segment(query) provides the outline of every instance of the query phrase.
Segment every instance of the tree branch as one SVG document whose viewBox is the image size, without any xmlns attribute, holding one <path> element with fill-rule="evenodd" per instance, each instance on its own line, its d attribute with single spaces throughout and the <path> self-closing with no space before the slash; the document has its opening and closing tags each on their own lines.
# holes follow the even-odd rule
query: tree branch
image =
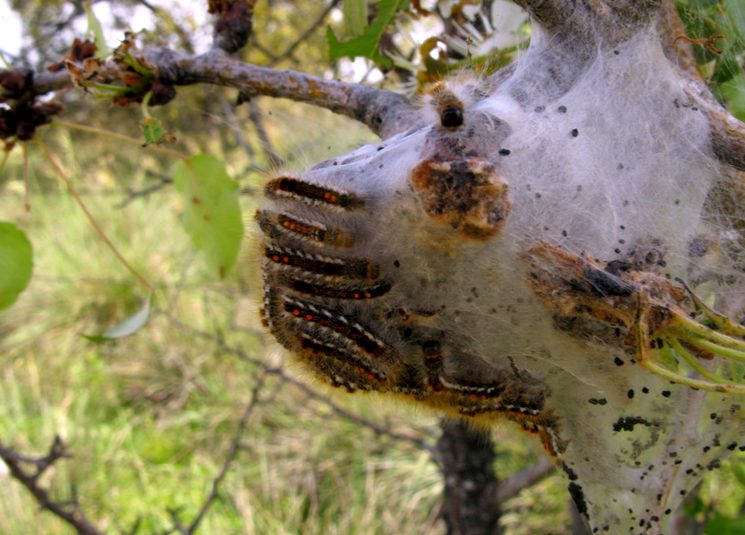
<svg viewBox="0 0 745 535">
<path fill-rule="evenodd" d="M 63 89 L 72 87 L 72 81 L 69 74 L 63 70 L 64 71 L 52 72 L 42 72 L 34 74 L 33 83 L 34 93 L 40 95 Z"/>
<path fill-rule="evenodd" d="M 690 42 L 680 38 L 686 36 L 683 24 L 678 14 L 674 0 L 664 0 L 661 10 L 657 28 L 662 41 L 663 49 L 668 59 L 677 65 L 682 71 L 686 75 L 695 80 L 702 80 L 694 52 L 694 50 Z"/>
<path fill-rule="evenodd" d="M 389 137 L 411 126 L 411 118 L 415 110 L 406 97 L 392 91 L 373 88 L 354 83 L 349 83 L 326 79 L 295 71 L 281 70 L 249 64 L 228 56 L 221 50 L 213 50 L 201 55 L 178 54 L 167 49 L 143 53 L 149 63 L 158 74 L 158 80 L 160 84 L 181 86 L 202 83 L 234 88 L 246 95 L 263 95 L 303 102 L 342 114 L 361 122 L 383 138 Z M 70 75 L 65 72 L 36 74 L 33 81 L 34 93 L 43 94 L 73 85 Z M 119 78 L 116 65 L 109 61 L 89 82 L 109 83 Z"/>
<path fill-rule="evenodd" d="M 741 171 L 745 171 L 745 124 L 732 115 L 729 111 L 718 103 L 711 94 L 709 90 L 701 81 L 689 80 L 684 83 L 684 89 L 690 98 L 692 108 L 698 108 L 709 120 L 712 148 L 717 158 L 722 162 Z"/>
<path fill-rule="evenodd" d="M 745 171 L 745 124 L 733 116 L 724 108 L 717 103 L 701 102 L 700 106 L 709 119 L 712 139 L 712 147 L 716 156 L 723 162 L 741 171 Z"/>
<path fill-rule="evenodd" d="M 174 182 L 169 176 L 154 176 L 158 180 L 157 182 L 139 190 L 134 190 L 128 187 L 127 196 L 114 206 L 116 209 L 122 209 L 137 199 L 143 197 L 147 197 L 156 192 L 168 186 Z"/>
<path fill-rule="evenodd" d="M 330 80 L 294 71 L 280 70 L 243 63 L 216 51 L 199 56 L 185 56 L 179 57 L 169 54 L 147 59 L 156 64 L 165 82 L 180 86 L 195 83 L 207 83 L 235 88 L 246 94 L 285 98 L 318 106 L 350 117 L 361 122 L 383 138 L 389 137 L 409 126 L 413 107 L 404 96 L 391 91 L 372 88 L 353 83 L 348 83 Z"/>
<path fill-rule="evenodd" d="M 507 480 L 500 482 L 496 492 L 495 501 L 500 504 L 516 496 L 523 490 L 530 487 L 543 479 L 553 471 L 554 465 L 548 458 L 544 456 L 535 464 L 518 471 Z"/>
<path fill-rule="evenodd" d="M 291 56 L 300 44 L 319 28 L 328 15 L 340 2 L 340 0 L 332 0 L 329 5 L 325 8 L 315 21 L 311 23 L 301 35 L 281 53 L 277 56 L 272 58 L 271 63 L 272 66 Z"/>
<path fill-rule="evenodd" d="M 61 503 L 50 498 L 48 491 L 39 484 L 40 477 L 59 460 L 68 456 L 66 447 L 57 435 L 54 440 L 47 454 L 40 457 L 32 457 L 19 454 L 0 443 L 0 458 L 8 467 L 12 478 L 16 480 L 30 492 L 40 507 L 49 511 L 72 527 L 81 535 L 101 535 L 102 533 L 82 512 L 74 501 L 68 504 Z M 32 473 L 22 465 L 30 465 L 34 467 Z"/>
<path fill-rule="evenodd" d="M 494 499 L 497 492 L 498 484 L 493 465 L 496 455 L 493 442 L 488 434 L 475 430 L 470 423 L 460 420 L 441 420 L 442 434 L 436 445 L 444 480 L 443 502 L 440 515 L 446 523 L 448 535 L 493 535 L 499 533 L 498 522 L 500 515 L 498 504 Z"/>
</svg>

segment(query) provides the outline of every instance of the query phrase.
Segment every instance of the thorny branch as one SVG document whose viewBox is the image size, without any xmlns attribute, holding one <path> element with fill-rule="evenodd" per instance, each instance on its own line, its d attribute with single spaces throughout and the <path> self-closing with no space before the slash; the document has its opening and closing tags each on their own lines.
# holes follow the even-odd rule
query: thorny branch
<svg viewBox="0 0 745 535">
<path fill-rule="evenodd" d="M 57 435 L 54 440 L 47 454 L 40 457 L 35 457 L 19 454 L 0 443 L 0 458 L 7 465 L 12 477 L 28 490 L 41 508 L 49 511 L 72 527 L 81 535 L 98 535 L 102 533 L 82 512 L 75 500 L 65 503 L 52 499 L 49 495 L 49 491 L 40 484 L 39 480 L 46 471 L 61 459 L 69 456 L 66 447 Z"/>
</svg>

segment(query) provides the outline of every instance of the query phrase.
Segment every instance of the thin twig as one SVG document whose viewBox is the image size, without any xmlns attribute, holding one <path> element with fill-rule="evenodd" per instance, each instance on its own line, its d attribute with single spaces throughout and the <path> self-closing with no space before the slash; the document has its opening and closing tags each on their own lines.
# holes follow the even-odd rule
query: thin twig
<svg viewBox="0 0 745 535">
<path fill-rule="evenodd" d="M 71 181 L 59 163 L 49 151 L 44 143 L 38 137 L 36 141 L 44 155 L 52 166 L 58 176 L 65 184 L 70 194 L 81 209 L 95 231 L 124 267 L 141 283 L 151 292 L 155 292 L 155 287 L 129 263 L 105 233 L 78 194 L 74 188 Z"/>
<path fill-rule="evenodd" d="M 222 338 L 191 326 L 178 319 L 167 311 L 157 310 L 153 313 L 165 316 L 174 326 L 194 336 L 215 344 L 223 351 L 233 355 L 244 361 L 256 366 L 264 373 L 277 377 L 299 389 L 310 398 L 325 405 L 336 414 L 347 420 L 369 429 L 378 435 L 409 443 L 432 454 L 436 453 L 434 445 L 423 439 L 414 435 L 394 431 L 388 428 L 354 413 L 338 405 L 327 396 L 291 376 L 282 367 L 271 367 L 260 358 L 250 355 L 238 347 L 231 346 Z"/>
<path fill-rule="evenodd" d="M 120 142 L 141 147 L 143 149 L 143 140 L 121 134 L 107 130 L 85 125 L 59 120 L 54 120 L 51 125 L 84 132 L 105 138 L 115 142 Z M 183 160 L 187 159 L 189 155 L 155 144 L 149 144 L 145 150 L 156 152 L 175 158 Z"/>
<path fill-rule="evenodd" d="M 181 532 L 185 535 L 190 535 L 196 532 L 196 531 L 209 509 L 216 499 L 221 485 L 224 479 L 238 455 L 241 448 L 241 443 L 249 420 L 259 400 L 259 394 L 264 385 L 267 375 L 266 371 L 258 377 L 250 395 L 232 441 L 230 450 L 218 474 L 212 482 L 210 491 L 197 514 L 190 524 Z"/>
<path fill-rule="evenodd" d="M 115 208 L 122 209 L 138 198 L 147 197 L 173 183 L 173 180 L 169 177 L 161 177 L 156 183 L 139 190 L 133 190 L 129 189 L 125 198 L 115 205 Z"/>
<path fill-rule="evenodd" d="M 259 42 L 255 40 L 252 44 L 252 49 L 256 50 L 262 53 L 267 59 L 269 65 L 273 65 L 277 57 L 266 47 Z M 291 59 L 296 60 L 293 56 Z"/>
<path fill-rule="evenodd" d="M 22 144 L 23 168 L 24 192 L 24 206 L 26 211 L 31 212 L 30 197 L 29 170 L 29 165 L 28 148 L 26 144 Z"/>
<path fill-rule="evenodd" d="M 180 48 L 190 53 L 195 49 L 191 40 L 191 34 L 182 25 L 175 23 L 174 19 L 169 10 L 153 5 L 152 3 L 146 0 L 139 0 L 139 4 L 148 9 L 157 18 L 165 21 L 167 27 L 171 28 L 173 32 L 178 35 Z"/>
<path fill-rule="evenodd" d="M 236 110 L 235 106 L 231 105 L 227 100 L 223 100 L 223 115 L 225 119 L 225 123 L 233 134 L 237 143 L 242 149 L 248 158 L 251 166 L 254 166 L 255 156 L 253 149 L 245 138 L 243 131 L 238 125 L 236 119 Z"/>
<path fill-rule="evenodd" d="M 554 470 L 554 465 L 548 458 L 544 456 L 536 463 L 517 472 L 506 480 L 500 482 L 496 492 L 495 501 L 500 504 L 516 496 L 523 490 L 532 486 L 543 479 Z"/>
<path fill-rule="evenodd" d="M 285 163 L 281 156 L 275 151 L 267 132 L 263 122 L 262 112 L 255 102 L 248 103 L 249 109 L 249 118 L 254 127 L 262 148 L 269 168 L 275 169 Z"/>
<path fill-rule="evenodd" d="M 281 53 L 277 56 L 273 57 L 270 63 L 270 66 L 274 66 L 283 60 L 291 56 L 299 45 L 304 41 L 321 26 L 328 15 L 340 2 L 340 0 L 332 0 L 332 1 L 317 18 L 314 22 L 310 24 L 302 34 L 290 45 Z"/>
<path fill-rule="evenodd" d="M 78 506 L 76 499 L 66 503 L 59 502 L 50 498 L 48 490 L 39 484 L 39 479 L 44 472 L 62 458 L 68 457 L 66 448 L 59 437 L 55 438 L 46 456 L 34 457 L 20 454 L 0 443 L 0 458 L 8 467 L 11 477 L 17 481 L 29 491 L 41 509 L 49 511 L 72 527 L 81 535 L 101 535 L 102 533 L 85 515 Z M 22 465 L 29 464 L 34 467 L 34 471 L 30 472 Z"/>
<path fill-rule="evenodd" d="M 681 19 L 678 13 L 675 0 L 664 0 L 660 13 L 657 29 L 661 39 L 662 45 L 667 57 L 677 65 L 688 77 L 699 80 L 703 80 L 699 71 L 694 50 L 690 43 L 678 38 L 685 35 L 685 29 Z"/>
<path fill-rule="evenodd" d="M 352 412 L 338 405 L 327 396 L 310 387 L 306 384 L 293 379 L 285 374 L 284 370 L 280 369 L 278 373 L 281 377 L 294 386 L 302 391 L 310 398 L 319 401 L 328 407 L 336 414 L 353 423 L 369 429 L 379 436 L 385 436 L 399 441 L 411 443 L 417 447 L 430 453 L 434 453 L 435 447 L 426 441 L 418 437 L 405 433 L 397 432 Z"/>
</svg>

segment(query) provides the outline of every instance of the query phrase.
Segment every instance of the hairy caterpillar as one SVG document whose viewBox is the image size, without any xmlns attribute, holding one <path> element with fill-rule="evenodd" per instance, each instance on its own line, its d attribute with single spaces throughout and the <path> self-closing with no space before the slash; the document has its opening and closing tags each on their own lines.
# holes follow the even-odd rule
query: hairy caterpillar
<svg viewBox="0 0 745 535">
<path fill-rule="evenodd" d="M 300 175 L 274 177 L 265 188 L 267 201 L 256 216 L 263 235 L 264 319 L 274 337 L 322 380 L 351 392 L 374 390 L 484 425 L 506 419 L 535 434 L 568 475 L 570 493 L 594 530 L 660 533 L 665 516 L 698 481 L 703 470 L 740 446 L 744 415 L 740 400 L 745 349 L 745 328 L 728 318 L 742 316 L 743 217 L 733 213 L 723 169 L 712 159 L 708 123 L 687 101 L 676 71 L 663 54 L 653 30 L 644 29 L 630 39 L 588 49 L 589 63 L 561 78 L 547 57 L 557 52 L 537 35 L 531 53 L 509 78 L 482 91 L 474 84 L 436 84 L 415 126 L 382 142 L 318 165 Z M 730 317 L 712 311 L 711 302 Z"/>
</svg>

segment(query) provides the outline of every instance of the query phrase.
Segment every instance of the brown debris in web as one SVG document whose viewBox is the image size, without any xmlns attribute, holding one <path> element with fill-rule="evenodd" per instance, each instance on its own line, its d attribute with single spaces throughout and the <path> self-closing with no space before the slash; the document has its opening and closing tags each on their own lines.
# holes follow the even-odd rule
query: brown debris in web
<svg viewBox="0 0 745 535">
<path fill-rule="evenodd" d="M 625 343 L 633 347 L 636 343 L 633 330 L 640 312 L 641 302 L 649 309 L 648 317 L 650 333 L 659 330 L 671 319 L 673 309 L 678 309 L 687 298 L 685 289 L 652 272 L 636 270 L 634 266 L 618 261 L 606 262 L 584 255 L 571 254 L 547 242 L 543 241 L 521 254 L 531 267 L 527 285 L 558 318 L 597 321 L 614 326 L 626 331 Z"/>
<path fill-rule="evenodd" d="M 507 197 L 508 185 L 497 171 L 494 165 L 482 159 L 465 159 L 446 161 L 435 157 L 423 161 L 413 170 L 411 182 L 422 203 L 423 208 L 427 215 L 436 221 L 447 224 L 467 238 L 481 240 L 491 238 L 499 232 L 507 218 L 511 205 Z"/>
</svg>

